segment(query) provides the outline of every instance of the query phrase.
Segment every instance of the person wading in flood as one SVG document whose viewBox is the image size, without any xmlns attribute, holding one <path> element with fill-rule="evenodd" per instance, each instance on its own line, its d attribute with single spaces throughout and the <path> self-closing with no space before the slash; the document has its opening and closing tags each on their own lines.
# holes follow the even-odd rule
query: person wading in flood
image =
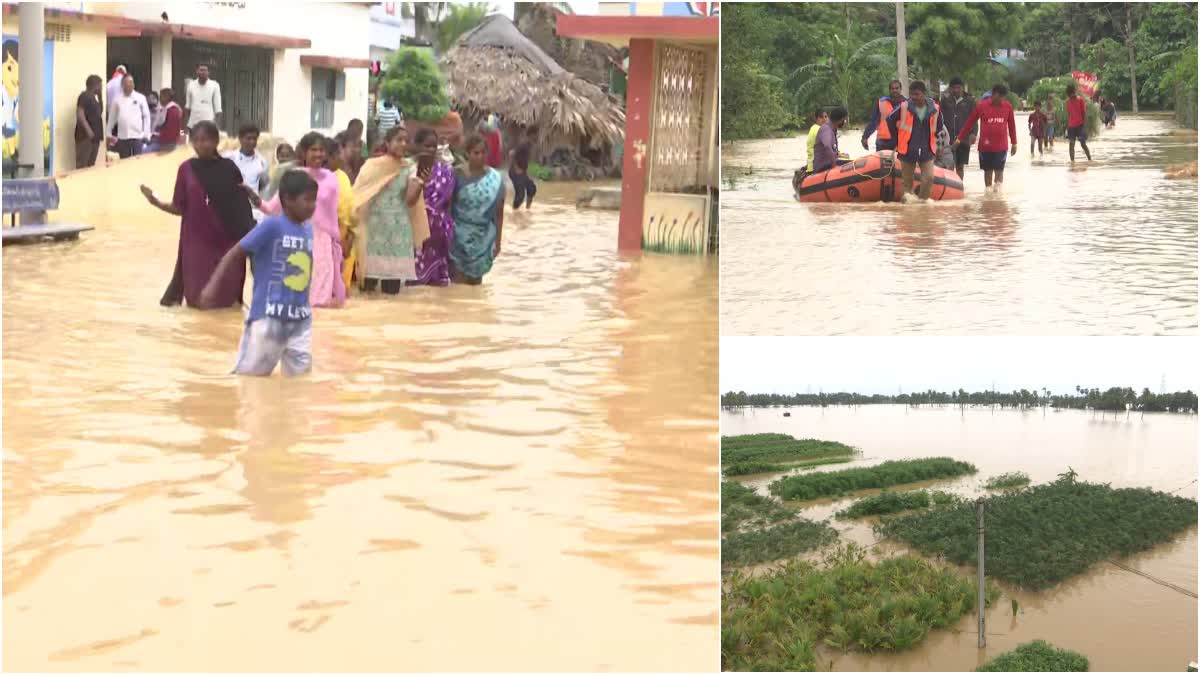
<svg viewBox="0 0 1200 675">
<path fill-rule="evenodd" d="M 980 165 L 984 170 L 985 190 L 991 190 L 994 182 L 998 191 L 1003 183 L 1003 174 L 1008 154 L 1015 155 L 1017 151 L 1017 139 L 1014 113 L 1011 105 L 1007 100 L 1008 89 L 1003 85 L 998 84 L 993 87 L 990 97 L 977 105 L 963 130 L 956 139 L 956 145 L 961 144 L 965 139 L 970 126 L 979 120 L 979 155 Z"/>
<path fill-rule="evenodd" d="M 951 79 L 948 93 L 941 98 L 940 109 L 946 129 L 951 139 L 956 139 L 960 134 L 976 105 L 974 99 L 965 92 L 962 79 L 956 76 Z M 970 149 L 975 144 L 978 133 L 977 122 L 971 129 L 967 143 L 954 146 L 954 170 L 961 179 L 964 175 L 965 167 L 969 163 Z"/>
<path fill-rule="evenodd" d="M 467 170 L 456 175 L 456 188 L 452 209 L 455 226 L 455 234 L 450 253 L 454 282 L 478 285 L 490 270 L 496 257 L 500 254 L 505 201 L 505 186 L 501 174 L 487 164 L 488 143 L 480 136 L 469 137 L 464 146 L 468 156 Z"/>
<path fill-rule="evenodd" d="M 144 184 L 141 191 L 149 203 L 163 211 L 181 218 L 180 237 L 173 277 L 160 302 L 164 306 L 180 305 L 185 299 L 189 307 L 205 309 L 241 305 L 246 269 L 230 267 L 219 276 L 214 276 L 218 263 L 254 226 L 250 204 L 242 187 L 242 174 L 235 163 L 217 154 L 219 131 L 213 122 L 201 122 L 194 127 L 191 140 L 196 157 L 185 162 L 178 169 L 172 203 L 164 203 Z M 207 286 L 213 287 L 205 303 L 200 299 Z"/>
<path fill-rule="evenodd" d="M 934 162 L 937 154 L 936 141 L 939 129 L 944 129 L 944 124 L 937 105 L 926 96 L 926 88 L 923 82 L 915 81 L 910 86 L 910 97 L 886 118 L 886 124 L 890 127 L 897 142 L 896 153 L 901 165 L 902 185 L 900 199 L 913 191 L 915 170 L 919 167 L 921 171 L 921 182 L 918 197 L 926 201 L 931 195 L 935 174 Z"/>
<path fill-rule="evenodd" d="M 1034 106 L 1034 111 L 1029 115 L 1028 122 L 1028 127 L 1030 134 L 1030 157 L 1033 158 L 1034 148 L 1036 146 L 1039 158 L 1043 155 L 1043 147 L 1047 122 L 1046 116 L 1042 111 L 1042 105 L 1040 101 L 1035 101 Z"/>
<path fill-rule="evenodd" d="M 510 165 L 509 176 L 514 188 L 514 194 L 513 211 L 519 210 L 523 202 L 527 211 L 531 208 L 532 202 L 537 190 L 536 182 L 527 174 L 532 150 L 532 138 L 536 133 L 536 128 L 530 128 L 521 132 L 521 137 L 514 149 L 510 151 Z"/>
<path fill-rule="evenodd" d="M 1087 143 L 1086 118 L 1086 100 L 1076 95 L 1076 88 L 1074 84 L 1068 84 L 1066 88 L 1066 108 L 1068 116 L 1068 125 L 1067 136 L 1069 143 L 1069 156 L 1072 164 L 1075 160 L 1075 144 L 1077 140 L 1088 160 L 1092 159 Z"/>
<path fill-rule="evenodd" d="M 396 295 L 405 284 L 417 278 L 416 248 L 429 237 L 429 227 L 422 194 L 424 186 L 416 166 L 406 158 L 407 127 L 402 123 L 391 128 L 384 137 L 387 153 L 367 160 L 354 183 L 355 219 L 357 226 L 355 275 L 364 289 L 370 291 L 378 287 L 385 294 Z"/>
<path fill-rule="evenodd" d="M 280 362 L 285 377 L 299 376 L 311 372 L 311 308 L 309 298 L 313 260 L 313 228 L 309 221 L 316 208 L 318 184 L 303 170 L 291 170 L 281 178 L 279 191 L 282 214 L 270 216 L 252 230 L 228 251 L 217 266 L 212 281 L 203 289 L 201 303 L 216 302 L 219 298 L 222 278 L 235 270 L 245 271 L 245 258 L 250 258 L 253 275 L 253 294 L 234 371 L 238 375 L 269 376 Z"/>
<path fill-rule="evenodd" d="M 861 143 L 864 150 L 869 149 L 868 140 L 872 133 L 876 133 L 876 151 L 893 150 L 897 147 L 897 141 L 891 130 L 887 125 L 882 123 L 906 100 L 901 93 L 902 86 L 899 80 L 892 80 L 889 84 L 889 96 L 879 98 L 872 111 L 870 120 L 862 135 Z"/>
</svg>

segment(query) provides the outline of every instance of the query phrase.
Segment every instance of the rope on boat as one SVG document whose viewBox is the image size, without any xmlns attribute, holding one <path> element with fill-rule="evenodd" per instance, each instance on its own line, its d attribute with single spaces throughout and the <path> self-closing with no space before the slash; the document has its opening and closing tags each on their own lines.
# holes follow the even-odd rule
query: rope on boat
<svg viewBox="0 0 1200 675">
<path fill-rule="evenodd" d="M 1105 561 L 1127 571 L 1141 576 L 1161 585 L 1194 598 L 1198 598 L 1197 593 L 1174 584 L 1111 559 Z"/>
</svg>

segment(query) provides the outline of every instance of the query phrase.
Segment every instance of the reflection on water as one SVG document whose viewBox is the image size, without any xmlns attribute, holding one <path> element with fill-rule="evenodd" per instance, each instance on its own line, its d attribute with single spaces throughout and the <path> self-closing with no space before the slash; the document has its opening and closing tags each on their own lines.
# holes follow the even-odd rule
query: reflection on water
<svg viewBox="0 0 1200 675">
<path fill-rule="evenodd" d="M 792 408 L 788 419 L 779 408 L 727 411 L 722 414 L 722 434 L 773 432 L 840 441 L 860 449 L 863 455 L 849 466 L 866 466 L 888 460 L 932 456 L 948 456 L 974 463 L 980 471 L 977 475 L 922 484 L 976 497 L 988 477 L 1010 471 L 1024 471 L 1037 483 L 1051 481 L 1071 467 L 1086 481 L 1110 483 L 1116 487 L 1147 487 L 1197 498 L 1196 416 L 1065 411 L 926 408 L 887 406 Z M 1165 671 L 1185 669 L 1197 651 L 1197 600 L 1105 562 L 1043 592 L 1014 591 L 1001 583 L 1006 595 L 1018 599 L 1019 614 L 1014 618 L 1006 596 L 987 612 L 988 648 L 977 649 L 973 614 L 952 631 L 933 631 L 918 648 L 898 654 L 826 653 L 838 671 L 969 671 L 998 654 L 1038 638 L 1089 657 L 1092 671 Z M 1197 587 L 1197 531 L 1193 527 L 1171 542 L 1119 561 L 1129 566 L 1196 593 Z M 867 545 L 877 541 L 867 521 L 831 521 L 843 539 Z M 839 498 L 808 505 L 802 512 L 805 517 L 824 520 L 853 501 Z M 764 493 L 774 476 L 756 476 L 744 481 Z M 905 550 L 889 541 L 881 546 L 886 553 Z"/>
<path fill-rule="evenodd" d="M 616 259 L 615 213 L 575 211 L 573 186 L 544 186 L 533 216 L 509 216 L 504 253 L 484 286 L 410 290 L 400 299 L 355 299 L 346 311 L 317 311 L 312 378 L 254 380 L 228 377 L 240 332 L 240 314 L 161 309 L 156 303 L 173 264 L 177 222 L 138 203 L 107 199 L 66 181 L 63 202 L 80 210 L 60 217 L 101 217 L 96 232 L 71 245 L 5 248 L 3 303 L 4 668 L 9 669 L 286 670 L 711 669 L 717 637 L 717 277 L 715 260 L 650 256 L 630 262 Z M 169 195 L 173 170 L 154 170 L 154 190 Z"/>
<path fill-rule="evenodd" d="M 1122 116 L 1117 128 L 1103 132 L 1091 146 L 1098 161 L 1069 170 L 1065 142 L 1040 159 L 1029 159 L 1026 132 L 1019 133 L 1023 151 L 1008 159 L 1003 194 L 985 194 L 975 150 L 965 177 L 965 200 L 925 204 L 797 204 L 789 180 L 807 151 L 802 137 L 740 142 L 723 146 L 725 176 L 734 176 L 722 204 L 723 331 L 734 335 L 949 334 L 1192 334 L 1197 327 L 1197 182 L 1165 179 L 1163 166 L 1196 160 L 1196 136 L 1171 135 L 1173 124 L 1168 116 Z M 841 143 L 857 155 L 865 154 L 857 143 Z"/>
</svg>

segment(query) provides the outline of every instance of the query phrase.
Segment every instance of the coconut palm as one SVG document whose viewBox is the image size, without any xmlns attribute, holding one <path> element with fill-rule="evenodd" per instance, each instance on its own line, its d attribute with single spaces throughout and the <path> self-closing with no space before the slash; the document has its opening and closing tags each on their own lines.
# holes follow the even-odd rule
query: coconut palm
<svg viewBox="0 0 1200 675">
<path fill-rule="evenodd" d="M 841 36 L 834 34 L 828 51 L 831 55 L 827 59 L 799 67 L 790 75 L 790 81 L 800 83 L 795 90 L 794 100 L 798 107 L 811 93 L 822 87 L 833 94 L 833 98 L 849 110 L 851 92 L 855 81 L 866 67 L 895 67 L 895 55 L 881 53 L 882 47 L 895 45 L 896 37 L 883 37 L 872 40 L 856 48 Z"/>
</svg>

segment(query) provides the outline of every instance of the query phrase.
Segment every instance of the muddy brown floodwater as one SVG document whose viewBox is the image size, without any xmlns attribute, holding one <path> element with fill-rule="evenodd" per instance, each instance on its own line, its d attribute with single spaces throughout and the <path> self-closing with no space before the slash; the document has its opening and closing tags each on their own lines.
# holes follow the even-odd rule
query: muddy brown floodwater
<svg viewBox="0 0 1200 675">
<path fill-rule="evenodd" d="M 649 256 L 626 262 L 616 256 L 616 213 L 575 210 L 576 185 L 543 185 L 533 215 L 507 218 L 503 253 L 484 286 L 406 290 L 399 299 L 353 299 L 348 310 L 316 311 L 313 377 L 294 381 L 229 377 L 241 325 L 241 313 L 162 309 L 157 303 L 172 267 L 178 222 L 139 203 L 137 189 L 82 176 L 63 181 L 63 219 L 86 218 L 98 228 L 76 243 L 3 249 L 3 667 L 9 670 L 707 670 L 718 662 L 717 275 L 715 259 Z M 175 165 L 146 159 L 151 187 L 170 195 Z"/>
<path fill-rule="evenodd" d="M 1102 413 L 1070 411 L 910 408 L 897 404 L 859 407 L 790 408 L 791 418 L 783 418 L 781 409 L 744 409 L 722 413 L 722 434 L 773 432 L 838 441 L 857 447 L 862 454 L 854 463 L 831 466 L 832 470 L 906 458 L 946 456 L 975 463 L 980 472 L 966 478 L 926 482 L 914 487 L 930 487 L 978 497 L 987 478 L 1008 471 L 1025 471 L 1036 484 L 1051 481 L 1070 467 L 1085 481 L 1110 483 L 1117 487 L 1148 487 L 1195 499 L 1197 418 L 1193 415 Z M 1088 656 L 1092 671 L 1181 671 L 1197 656 L 1197 599 L 1107 563 L 1098 563 L 1084 573 L 1041 592 L 1018 591 L 1001 582 L 1004 595 L 987 613 L 988 647 L 977 649 L 974 613 L 952 630 L 935 630 L 915 649 L 899 653 L 823 653 L 837 671 L 970 671 L 1004 651 L 1038 638 Z M 1197 589 L 1197 531 L 1194 526 L 1168 543 L 1118 561 L 1195 593 Z M 876 541 L 868 522 L 832 520 L 842 539 L 869 545 Z M 803 517 L 823 520 L 853 502 L 852 498 L 804 504 Z M 777 475 L 751 477 L 742 481 L 764 494 Z M 884 542 L 883 554 L 904 551 L 904 547 Z M 1014 619 L 1008 597 L 1017 598 L 1020 610 Z M 974 576 L 974 567 L 961 571 Z"/>
<path fill-rule="evenodd" d="M 983 176 L 974 148 L 965 178 L 966 199 L 933 204 L 799 204 L 792 197 L 791 176 L 805 159 L 805 140 L 799 137 L 731 143 L 722 147 L 725 188 L 722 207 L 722 330 L 729 335 L 956 334 L 1073 334 L 1104 335 L 1195 334 L 1197 326 L 1197 181 L 1166 179 L 1164 166 L 1196 161 L 1196 135 L 1179 135 L 1168 115 L 1120 115 L 1116 129 L 1106 130 L 1089 143 L 1096 161 L 1069 167 L 1065 140 L 1040 159 L 1030 160 L 1025 113 L 1017 115 L 1019 153 L 1008 159 L 1004 194 L 983 195 Z M 853 156 L 865 154 L 859 143 L 860 130 L 841 133 L 839 147 Z"/>
</svg>

